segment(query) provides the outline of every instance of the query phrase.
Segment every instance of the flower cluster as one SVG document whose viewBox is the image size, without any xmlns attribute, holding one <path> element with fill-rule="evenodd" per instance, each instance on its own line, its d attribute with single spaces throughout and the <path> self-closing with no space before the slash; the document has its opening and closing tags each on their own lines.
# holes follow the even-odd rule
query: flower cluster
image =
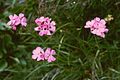
<svg viewBox="0 0 120 80">
<path fill-rule="evenodd" d="M 47 60 L 48 62 L 52 62 L 56 60 L 56 59 L 53 55 L 57 54 L 56 53 L 55 50 L 50 49 L 52 48 L 48 48 L 44 51 L 41 47 L 36 47 L 36 49 L 34 49 L 32 53 L 33 53 L 32 58 L 33 59 L 37 59 L 37 61 L 42 61 Z"/>
<path fill-rule="evenodd" d="M 10 21 L 6 24 L 12 26 L 12 29 L 15 30 L 16 30 L 16 28 L 20 23 L 22 26 L 26 26 L 27 25 L 27 21 L 26 18 L 23 13 L 20 13 L 18 17 L 16 14 L 12 15 L 9 16 Z"/>
<path fill-rule="evenodd" d="M 106 21 L 103 19 L 101 19 L 98 17 L 94 18 L 93 20 L 89 21 L 87 21 L 85 26 L 83 27 L 86 28 L 90 28 L 90 30 L 92 34 L 96 34 L 96 35 L 101 37 L 104 38 L 105 37 L 105 33 L 109 32 L 108 31 L 108 28 L 107 30 L 105 23 L 106 25 Z"/>
<path fill-rule="evenodd" d="M 47 35 L 51 35 L 55 32 L 56 28 L 56 24 L 55 21 L 52 21 L 51 18 L 42 16 L 42 17 L 36 19 L 35 22 L 37 25 L 38 26 L 33 29 L 38 32 L 39 32 L 39 35 L 42 36 Z M 93 20 L 89 21 L 87 21 L 85 26 L 83 27 L 86 28 L 90 28 L 90 30 L 92 34 L 96 34 L 96 35 L 104 38 L 105 37 L 105 33 L 109 32 L 108 31 L 108 29 L 106 27 L 106 21 L 103 19 L 101 19 L 98 17 L 94 18 Z M 52 62 L 56 60 L 57 59 L 53 56 L 56 54 L 55 50 L 54 50 L 50 48 L 45 49 L 45 50 L 40 47 L 35 47 L 37 48 L 33 50 L 32 53 L 32 59 L 39 61 L 42 61 L 47 60 L 48 62 Z M 19 16 L 15 15 L 17 14 L 11 15 L 9 17 L 10 20 L 7 24 L 11 26 L 13 30 L 16 30 L 16 27 L 21 24 L 21 25 L 25 27 L 27 24 L 27 20 L 23 13 L 20 13 Z"/>
<path fill-rule="evenodd" d="M 35 22 L 35 23 L 39 26 L 35 28 L 34 27 L 35 31 L 39 32 L 40 37 L 41 36 L 46 35 L 52 35 L 52 33 L 54 33 L 56 29 L 55 25 L 57 24 L 53 21 L 50 21 L 52 20 L 48 17 L 42 17 L 44 16 L 41 17 L 36 19 Z"/>
</svg>

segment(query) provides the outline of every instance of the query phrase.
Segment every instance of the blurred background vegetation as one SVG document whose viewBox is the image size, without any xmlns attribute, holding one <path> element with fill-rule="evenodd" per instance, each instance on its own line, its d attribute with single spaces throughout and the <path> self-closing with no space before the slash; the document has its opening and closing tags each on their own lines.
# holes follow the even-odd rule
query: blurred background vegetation
<svg viewBox="0 0 120 80">
<path fill-rule="evenodd" d="M 120 0 L 0 0 L 0 80 L 120 80 Z M 90 20 L 97 16 L 101 18 L 105 18 L 105 17 L 110 14 L 115 18 L 111 21 L 107 23 L 107 27 L 109 31 L 104 39 L 101 38 L 91 34 L 89 30 L 90 29 L 84 29 L 84 24 L 85 26 L 86 21 Z M 35 19 L 41 16 L 47 16 L 52 18 L 52 20 L 56 21 L 57 25 L 56 27 L 57 27 L 56 33 L 52 36 L 47 36 L 41 37 L 33 30 L 36 26 L 34 22 Z M 50 47 L 56 50 L 57 54 L 56 56 L 57 60 L 56 61 L 51 63 L 43 62 L 38 62 L 31 59 L 32 51 L 36 46 L 46 47 Z M 28 24 L 26 28 L 25 29 L 19 28 L 17 31 L 13 31 L 5 24 L 9 21 L 8 16 L 12 14 L 17 14 L 22 13 L 20 12 L 24 13 L 28 20 Z"/>
</svg>

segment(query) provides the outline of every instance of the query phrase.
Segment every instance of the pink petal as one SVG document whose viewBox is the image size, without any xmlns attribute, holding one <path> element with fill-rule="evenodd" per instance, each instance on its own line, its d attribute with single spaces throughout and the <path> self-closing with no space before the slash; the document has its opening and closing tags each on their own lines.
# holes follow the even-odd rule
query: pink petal
<svg viewBox="0 0 120 80">
<path fill-rule="evenodd" d="M 32 55 L 32 59 L 37 59 L 38 56 L 36 55 Z"/>
<path fill-rule="evenodd" d="M 109 30 L 107 29 L 105 29 L 106 34 Z"/>
<path fill-rule="evenodd" d="M 55 26 L 51 25 L 49 29 L 50 31 L 55 32 L 56 28 Z"/>
<path fill-rule="evenodd" d="M 11 16 L 10 14 L 9 19 L 12 20 L 13 18 L 12 14 Z"/>
<path fill-rule="evenodd" d="M 103 32 L 100 36 L 100 37 L 105 38 L 105 34 Z"/>
<path fill-rule="evenodd" d="M 84 28 L 90 28 L 92 26 L 84 26 Z"/>
<path fill-rule="evenodd" d="M 56 25 L 55 21 L 52 21 L 51 23 L 52 25 Z"/>
<path fill-rule="evenodd" d="M 48 60 L 46 61 L 51 62 L 52 62 L 56 60 L 56 58 L 52 56 L 49 56 Z"/>
<path fill-rule="evenodd" d="M 37 59 L 37 61 L 44 60 L 44 55 L 39 55 Z"/>
<path fill-rule="evenodd" d="M 46 53 L 50 53 L 51 48 L 47 48 L 45 52 Z"/>
<path fill-rule="evenodd" d="M 100 36 L 102 32 L 98 30 L 96 31 L 96 35 Z"/>
<path fill-rule="evenodd" d="M 48 35 L 52 35 L 49 30 L 46 30 L 46 34 Z"/>
<path fill-rule="evenodd" d="M 27 21 L 25 17 L 24 16 L 21 20 L 21 24 L 22 26 L 26 26 L 27 25 L 26 21 Z"/>
<path fill-rule="evenodd" d="M 48 58 L 50 55 L 46 53 L 44 55 L 45 59 L 49 59 Z"/>
<path fill-rule="evenodd" d="M 106 24 L 106 21 L 103 19 L 101 19 L 100 23 L 104 25 Z"/>
<path fill-rule="evenodd" d="M 88 20 L 86 23 L 87 26 L 90 26 L 91 24 L 90 20 L 89 22 Z"/>
<path fill-rule="evenodd" d="M 40 20 L 37 18 L 35 21 L 36 24 L 40 25 Z"/>
<path fill-rule="evenodd" d="M 48 58 L 50 55 L 50 50 L 52 49 L 48 48 L 47 48 L 44 55 L 45 55 L 45 59 L 49 59 Z"/>
<path fill-rule="evenodd" d="M 91 33 L 96 34 L 97 32 L 97 30 L 95 29 L 91 31 Z"/>
<path fill-rule="evenodd" d="M 19 14 L 19 18 L 21 18 L 25 16 L 23 15 L 25 14 L 21 13 Z"/>
<path fill-rule="evenodd" d="M 15 30 L 16 30 L 16 26 L 12 26 L 12 29 Z"/>
<path fill-rule="evenodd" d="M 51 54 L 54 55 L 56 54 L 55 50 L 51 50 Z"/>
<path fill-rule="evenodd" d="M 38 54 L 39 52 L 39 50 L 38 52 L 35 48 L 32 52 L 34 54 Z"/>
<path fill-rule="evenodd" d="M 101 32 L 105 32 L 105 28 L 99 28 L 100 33 Z"/>
<path fill-rule="evenodd" d="M 96 21 L 95 20 L 91 20 L 91 24 L 89 25 L 93 26 L 94 25 Z"/>
<path fill-rule="evenodd" d="M 39 18 L 40 22 L 44 22 L 45 20 L 44 16 L 43 16 Z"/>
<path fill-rule="evenodd" d="M 44 53 L 43 49 L 40 47 L 36 47 L 36 49 L 34 49 L 32 53 L 35 54 L 39 54 L 40 52 Z"/>
<path fill-rule="evenodd" d="M 12 22 L 10 21 L 6 24 L 8 25 L 12 25 Z"/>
<path fill-rule="evenodd" d="M 40 31 L 40 27 L 37 27 L 33 29 L 36 31 Z"/>
<path fill-rule="evenodd" d="M 46 34 L 45 30 L 41 30 L 39 33 L 40 36 L 42 36 Z"/>
<path fill-rule="evenodd" d="M 43 49 L 40 47 L 36 47 L 36 51 L 39 52 L 40 52 L 44 53 Z"/>
<path fill-rule="evenodd" d="M 12 19 L 16 19 L 19 18 L 16 14 L 14 14 Z"/>
<path fill-rule="evenodd" d="M 96 21 L 100 21 L 100 18 L 98 17 L 95 18 Z"/>
<path fill-rule="evenodd" d="M 17 17 L 13 20 L 11 20 L 15 22 L 14 23 L 15 25 L 19 25 L 20 23 L 20 19 L 21 18 Z"/>
</svg>

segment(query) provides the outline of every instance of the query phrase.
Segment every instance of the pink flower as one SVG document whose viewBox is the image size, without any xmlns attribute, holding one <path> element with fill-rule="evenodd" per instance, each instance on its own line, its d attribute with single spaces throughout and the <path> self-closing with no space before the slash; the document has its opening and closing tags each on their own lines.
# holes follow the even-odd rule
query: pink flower
<svg viewBox="0 0 120 80">
<path fill-rule="evenodd" d="M 98 17 L 94 18 L 93 20 L 89 21 L 87 21 L 85 26 L 83 27 L 86 28 L 90 28 L 90 30 L 92 34 L 96 34 L 96 35 L 104 38 L 105 37 L 105 33 L 109 32 L 108 31 L 108 28 L 107 30 L 105 23 L 106 25 L 106 21 L 103 19 L 101 19 Z"/>
<path fill-rule="evenodd" d="M 36 49 L 34 49 L 32 53 L 33 53 L 32 58 L 33 59 L 37 59 L 37 61 L 46 60 L 49 62 L 52 62 L 56 60 L 56 59 L 53 55 L 57 54 L 56 53 L 55 50 L 50 49 L 52 48 L 48 48 L 44 51 L 41 47 L 36 47 Z"/>
<path fill-rule="evenodd" d="M 16 30 L 16 26 L 20 24 L 20 20 L 18 16 L 15 14 L 14 15 L 10 15 L 9 17 L 10 21 L 6 24 L 12 26 L 12 29 L 15 30 Z"/>
<path fill-rule="evenodd" d="M 42 17 L 44 16 L 41 17 L 36 19 L 35 22 L 35 23 L 39 26 L 33 29 L 38 32 L 39 32 L 40 37 L 41 36 L 46 35 L 52 35 L 52 33 L 54 33 L 56 29 L 55 25 L 57 24 L 53 21 L 50 21 L 52 20 L 48 17 Z"/>
<path fill-rule="evenodd" d="M 55 50 L 50 49 L 52 48 L 47 48 L 45 52 L 45 58 L 48 62 L 52 62 L 56 60 L 56 59 L 53 55 L 57 54 L 56 53 Z"/>
<path fill-rule="evenodd" d="M 34 49 L 32 53 L 33 53 L 32 58 L 33 59 L 37 59 L 37 61 L 44 60 L 44 50 L 40 47 L 36 47 L 36 49 Z"/>
<path fill-rule="evenodd" d="M 21 25 L 24 26 L 28 25 L 27 24 L 27 21 L 26 16 L 25 18 L 23 13 L 20 13 L 19 16 Z"/>
<path fill-rule="evenodd" d="M 15 14 L 13 16 L 11 15 L 9 16 L 10 20 L 8 23 L 11 25 L 19 25 L 20 24 L 20 20 L 18 16 Z"/>
<path fill-rule="evenodd" d="M 13 27 L 11 28 L 14 30 L 16 30 L 16 27 L 21 24 L 22 26 L 26 26 L 27 25 L 27 21 L 25 17 L 24 18 L 24 14 L 20 13 L 18 17 L 16 14 L 12 15 L 9 16 L 10 21 L 6 24 Z"/>
</svg>

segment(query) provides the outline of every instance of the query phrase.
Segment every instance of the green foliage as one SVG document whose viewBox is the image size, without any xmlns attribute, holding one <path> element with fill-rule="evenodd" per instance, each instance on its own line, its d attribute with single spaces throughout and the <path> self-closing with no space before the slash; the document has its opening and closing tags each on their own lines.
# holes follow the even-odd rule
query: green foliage
<svg viewBox="0 0 120 80">
<path fill-rule="evenodd" d="M 120 1 L 118 0 L 1 0 L 0 3 L 0 80 L 120 80 L 120 37 L 119 39 L 120 31 Z M 90 20 L 97 16 L 103 18 L 104 18 L 109 14 L 113 15 L 114 19 L 113 21 L 107 23 L 107 27 L 109 31 L 106 35 L 105 39 L 96 36 L 91 34 L 89 30 L 83 28 L 83 25 L 84 27 L 86 21 Z M 39 16 L 47 16 L 52 18 L 57 24 L 57 28 L 56 33 L 52 36 L 47 36 L 41 37 L 34 31 L 34 27 L 36 27 L 34 21 L 37 17 L 41 17 Z M 37 62 L 31 59 L 32 51 L 36 46 L 46 47 L 50 47 L 56 50 L 57 54 L 56 56 L 57 60 L 56 61 L 51 63 L 43 62 Z M 9 26 L 5 24 L 9 21 L 8 16 L 11 14 L 17 14 L 21 13 L 22 11 L 28 19 L 28 24 L 26 28 L 24 29 L 20 28 L 16 31 L 12 31 Z"/>
</svg>

